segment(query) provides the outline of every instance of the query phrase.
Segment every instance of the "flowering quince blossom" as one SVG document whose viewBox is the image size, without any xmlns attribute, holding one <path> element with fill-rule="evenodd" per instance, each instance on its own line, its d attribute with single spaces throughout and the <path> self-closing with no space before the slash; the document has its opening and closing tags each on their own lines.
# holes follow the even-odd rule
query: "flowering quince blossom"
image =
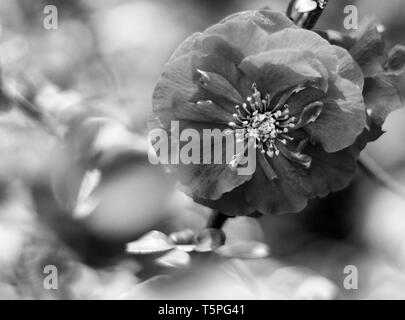
<svg viewBox="0 0 405 320">
<path fill-rule="evenodd" d="M 345 48 L 332 44 L 325 39 L 327 35 L 301 29 L 283 14 L 267 10 L 238 13 L 230 16 L 201 33 L 194 34 L 182 43 L 166 64 L 153 96 L 153 115 L 149 128 L 162 128 L 170 133 L 171 121 L 178 121 L 181 129 L 192 128 L 201 133 L 203 129 L 217 129 L 234 133 L 237 142 L 255 148 L 256 170 L 250 175 L 239 175 L 236 169 L 239 165 L 239 155 L 235 154 L 230 162 L 219 164 L 173 164 L 170 169 L 179 174 L 182 189 L 196 201 L 230 215 L 278 214 L 302 211 L 310 198 L 321 197 L 347 186 L 354 174 L 359 153 L 369 139 L 370 127 L 363 96 L 364 84 L 363 64 L 359 65 Z M 371 107 L 382 123 L 388 113 L 375 111 L 380 105 Z M 367 56 L 358 52 L 366 66 L 369 62 Z"/>
</svg>

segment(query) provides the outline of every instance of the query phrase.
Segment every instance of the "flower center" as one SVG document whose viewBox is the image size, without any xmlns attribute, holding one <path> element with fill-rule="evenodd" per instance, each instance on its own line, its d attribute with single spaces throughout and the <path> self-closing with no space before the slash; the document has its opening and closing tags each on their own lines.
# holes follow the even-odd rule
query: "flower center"
<svg viewBox="0 0 405 320">
<path fill-rule="evenodd" d="M 277 146 L 277 142 L 284 144 L 289 140 L 294 140 L 288 133 L 290 128 L 294 127 L 296 118 L 290 116 L 289 106 L 287 104 L 277 105 L 270 111 L 270 95 L 267 93 L 263 100 L 261 94 L 257 89 L 256 84 L 252 86 L 254 93 L 246 99 L 247 102 L 235 107 L 237 113 L 233 114 L 236 122 L 229 122 L 230 126 L 237 129 L 242 129 L 242 133 L 237 136 L 238 140 L 240 141 L 246 138 L 255 140 L 255 148 L 257 148 L 263 153 L 267 153 L 268 157 L 278 156 L 280 152 Z"/>
</svg>

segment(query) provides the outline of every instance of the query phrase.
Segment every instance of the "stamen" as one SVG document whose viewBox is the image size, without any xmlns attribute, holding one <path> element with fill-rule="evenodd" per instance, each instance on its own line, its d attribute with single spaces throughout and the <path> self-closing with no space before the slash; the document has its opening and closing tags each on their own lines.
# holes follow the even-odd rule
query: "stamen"
<svg viewBox="0 0 405 320">
<path fill-rule="evenodd" d="M 237 124 L 234 122 L 229 122 L 228 125 L 232 127 L 237 127 Z"/>
<path fill-rule="evenodd" d="M 248 104 L 244 103 L 242 105 L 244 111 L 249 115 L 252 113 L 248 110 L 247 105 Z"/>
<path fill-rule="evenodd" d="M 298 86 L 290 90 L 282 95 L 275 107 L 271 111 L 271 96 L 267 93 L 263 98 L 261 93 L 258 90 L 256 84 L 252 85 L 253 94 L 247 97 L 245 102 L 240 105 L 235 106 L 236 113 L 233 114 L 235 121 L 228 124 L 231 128 L 240 130 L 235 134 L 237 143 L 241 143 L 247 138 L 249 143 L 253 143 L 254 148 L 266 157 L 273 158 L 281 153 L 290 160 L 296 162 L 303 162 L 308 165 L 308 158 L 300 154 L 300 149 L 294 153 L 286 152 L 289 143 L 295 139 L 289 135 L 290 130 L 296 126 L 297 122 L 296 117 L 290 115 L 290 108 L 288 104 L 288 100 L 293 94 L 303 90 L 303 86 Z M 232 160 L 229 164 L 231 168 L 237 168 L 240 159 L 244 152 L 235 154 Z"/>
<path fill-rule="evenodd" d="M 229 162 L 229 166 L 232 170 L 236 170 L 239 164 L 247 149 L 248 149 L 252 142 L 252 140 L 250 140 L 245 144 L 243 145 L 243 149 L 238 153 L 234 155 L 233 154 L 233 159 Z"/>
</svg>

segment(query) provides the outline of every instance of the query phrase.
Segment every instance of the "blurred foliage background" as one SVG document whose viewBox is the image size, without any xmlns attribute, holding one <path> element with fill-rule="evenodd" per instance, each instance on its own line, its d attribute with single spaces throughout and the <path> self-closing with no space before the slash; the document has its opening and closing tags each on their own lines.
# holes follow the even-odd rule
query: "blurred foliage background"
<svg viewBox="0 0 405 320">
<path fill-rule="evenodd" d="M 262 259 L 225 258 L 211 253 L 188 254 L 177 249 L 145 255 L 125 253 L 125 244 L 153 230 L 160 230 L 163 243 L 168 241 L 163 235 L 187 228 L 197 231 L 204 226 L 210 210 L 197 205 L 174 188 L 174 182 L 159 168 L 150 165 L 145 154 L 146 121 L 150 110 L 152 93 L 163 66 L 175 48 L 191 33 L 204 29 L 227 15 L 237 11 L 267 7 L 285 12 L 288 1 L 198 0 L 104 0 L 100 1 L 80 0 L 61 1 L 1 0 L 0 5 L 0 61 L 2 90 L 21 98 L 17 103 L 3 96 L 0 105 L 0 299 L 180 299 L 184 298 L 233 299 L 366 299 L 405 298 L 405 200 L 380 187 L 360 172 L 350 187 L 325 199 L 312 201 L 304 212 L 294 215 L 270 216 L 259 219 L 231 218 L 224 227 L 228 244 L 257 241 L 267 244 L 271 250 L 270 257 Z M 378 16 L 386 27 L 385 35 L 389 45 L 405 44 L 405 0 L 382 1 L 377 0 L 331 1 L 316 28 L 343 30 L 344 6 L 351 3 L 357 6 L 360 18 L 370 14 Z M 367 147 L 367 151 L 387 171 L 405 184 L 405 109 L 388 116 L 383 137 Z M 43 288 L 44 265 L 56 265 L 59 271 L 58 290 L 47 290 Z M 345 265 L 356 265 L 359 273 L 359 290 L 346 290 L 343 286 Z M 45 30 L 43 8 L 51 3 L 58 8 L 58 30 Z M 405 76 L 394 78 L 403 97 L 405 93 Z"/>
</svg>

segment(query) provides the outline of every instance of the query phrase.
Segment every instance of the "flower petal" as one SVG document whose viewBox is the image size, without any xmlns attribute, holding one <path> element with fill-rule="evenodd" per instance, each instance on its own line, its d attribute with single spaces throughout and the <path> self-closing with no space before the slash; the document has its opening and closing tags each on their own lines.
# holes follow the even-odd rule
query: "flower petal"
<svg viewBox="0 0 405 320">
<path fill-rule="evenodd" d="M 328 72 L 316 59 L 312 53 L 307 51 L 303 52 L 295 50 L 274 50 L 247 57 L 241 63 L 239 67 L 246 74 L 248 78 L 257 83 L 259 90 L 267 93 L 276 94 L 294 86 L 297 86 L 303 83 L 311 81 L 319 81 L 320 87 L 326 87 L 328 76 Z"/>
<path fill-rule="evenodd" d="M 377 77 L 373 78 L 366 78 L 363 92 L 365 101 L 367 108 L 367 113 L 374 123 L 380 126 L 383 124 L 386 118 L 391 112 L 396 110 L 402 107 L 401 99 L 397 90 L 385 77 Z"/>
<path fill-rule="evenodd" d="M 229 16 L 223 19 L 220 23 L 235 22 L 252 21 L 262 29 L 266 31 L 269 35 L 285 28 L 296 28 L 295 24 L 283 14 L 279 12 L 264 9 L 257 11 L 246 11 L 237 13 Z"/>
<path fill-rule="evenodd" d="M 330 44 L 344 48 L 348 50 L 348 49 L 354 45 L 355 39 L 351 36 L 338 31 L 329 29 L 330 30 L 312 30 L 315 32 L 330 43 Z"/>
<path fill-rule="evenodd" d="M 195 67 L 199 65 L 201 58 L 198 54 L 182 56 L 170 62 L 165 66 L 165 70 L 155 89 L 153 96 L 153 110 L 155 115 L 159 117 L 164 127 L 170 127 L 170 120 L 183 119 L 204 122 L 227 123 L 233 119 L 232 114 L 234 111 L 235 102 L 228 101 L 236 98 L 241 99 L 235 89 L 222 76 L 209 74 L 214 81 L 209 82 L 210 88 L 218 84 L 218 79 L 222 80 L 223 88 L 215 87 L 218 94 L 232 94 L 228 99 L 224 97 L 213 96 L 211 92 L 202 89 L 196 82 L 200 75 Z M 229 93 L 226 89 L 233 90 Z"/>
<path fill-rule="evenodd" d="M 267 39 L 270 35 L 286 28 L 292 29 L 296 26 L 286 16 L 280 13 L 267 10 L 262 10 L 260 11 L 248 11 L 232 15 L 226 18 L 219 23 L 205 30 L 205 33 L 223 36 L 231 46 L 238 49 L 246 56 L 268 50 L 269 48 Z"/>
<path fill-rule="evenodd" d="M 274 12 L 269 10 L 262 10 L 258 11 L 247 11 L 234 14 L 227 17 L 218 23 L 202 32 L 195 33 L 186 39 L 176 50 L 170 58 L 172 60 L 193 51 L 198 51 L 211 54 L 212 50 L 208 52 L 204 45 L 204 38 L 213 36 L 227 41 L 229 45 L 235 49 L 249 49 L 248 42 L 252 41 L 252 35 L 257 35 L 253 37 L 259 39 L 267 35 L 281 30 L 285 28 L 295 28 L 294 23 L 284 15 L 278 12 Z M 255 46 L 249 48 L 254 50 Z M 259 40 L 257 43 L 263 42 Z"/>
<path fill-rule="evenodd" d="M 308 200 L 315 197 L 324 197 L 330 192 L 339 190 L 347 186 L 353 176 L 356 169 L 356 157 L 350 149 L 346 149 L 335 153 L 326 153 L 321 147 L 309 145 L 304 151 L 312 158 L 312 163 L 309 169 L 300 168 L 293 163 L 281 156 L 273 158 L 273 166 L 280 179 L 276 179 L 270 182 L 267 181 L 262 169 L 258 167 L 256 172 L 251 180 L 246 183 L 245 195 L 248 203 L 259 211 L 264 214 L 278 214 L 298 212 L 302 210 L 306 205 Z"/>
<path fill-rule="evenodd" d="M 218 24 L 206 30 L 206 33 L 209 34 L 221 36 L 234 48 L 241 52 L 245 56 L 256 54 L 260 52 L 264 51 L 267 46 L 267 40 L 269 37 L 268 33 L 262 29 L 256 24 L 252 21 L 247 20 L 245 21 L 228 21 L 222 24 Z"/>
<path fill-rule="evenodd" d="M 174 51 L 169 60 L 170 61 L 174 60 L 184 55 L 186 55 L 193 51 L 198 51 L 198 48 L 196 47 L 197 41 L 200 37 L 204 37 L 203 33 L 199 32 L 196 32 L 190 36 L 180 44 L 180 46 Z"/>
<path fill-rule="evenodd" d="M 198 203 L 220 211 L 221 212 L 230 216 L 236 216 L 249 215 L 254 213 L 257 210 L 246 201 L 244 191 L 245 183 L 229 192 L 223 194 L 220 198 L 216 200 L 212 200 L 201 198 L 194 196 L 193 199 Z"/>
<path fill-rule="evenodd" d="M 299 129 L 304 127 L 309 124 L 314 122 L 319 116 L 321 113 L 323 109 L 324 104 L 323 103 L 319 101 L 315 101 L 305 106 L 298 120 L 295 124 L 295 126 L 291 129 Z"/>
<path fill-rule="evenodd" d="M 379 28 L 381 24 L 375 17 L 366 17 L 361 23 L 359 30 L 354 33 L 353 37 L 355 40 L 354 44 L 349 50 L 350 53 L 360 66 L 365 77 L 370 77 L 382 72 L 383 70 L 381 63 L 386 60 L 385 53 L 385 45 Z"/>
<path fill-rule="evenodd" d="M 355 84 L 362 90 L 364 83 L 364 79 L 362 71 L 358 65 L 348 52 L 348 51 L 344 49 L 334 45 L 336 55 L 338 58 L 338 69 L 337 73 L 341 77 L 351 81 Z"/>
<path fill-rule="evenodd" d="M 185 145 L 194 150 L 200 150 L 198 159 L 195 160 L 199 163 L 185 163 L 184 159 L 180 159 L 178 164 L 171 164 L 170 169 L 178 175 L 181 182 L 187 190 L 186 194 L 192 194 L 197 197 L 215 200 L 221 197 L 222 194 L 232 190 L 236 187 L 251 179 L 251 175 L 240 175 L 237 170 L 232 169 L 229 165 L 230 160 L 234 154 L 235 146 L 234 144 L 235 140 L 227 139 L 228 135 L 224 133 L 229 128 L 222 126 L 222 127 L 206 123 L 196 123 L 188 121 L 180 121 L 179 132 L 184 132 L 185 129 L 192 129 L 198 132 L 199 139 L 192 139 L 185 141 L 179 141 L 180 158 L 181 158 L 181 153 Z M 213 134 L 218 135 L 219 139 L 214 138 L 207 143 L 204 131 L 209 130 L 215 130 L 220 131 Z M 222 131 L 222 135 L 218 132 Z"/>
<path fill-rule="evenodd" d="M 401 75 L 404 71 L 405 73 L 405 46 L 401 45 L 396 45 L 390 50 L 389 54 L 388 59 L 384 66 L 385 72 L 386 74 L 395 75 Z"/>
<path fill-rule="evenodd" d="M 241 52 L 228 44 L 222 37 L 215 35 L 210 35 L 201 39 L 201 43 L 200 50 L 205 53 L 200 62 L 199 61 L 200 69 L 211 72 L 214 72 L 226 78 L 233 87 L 242 95 L 249 95 L 250 93 L 252 83 L 245 78 L 244 75 L 238 67 L 239 64 L 244 58 Z"/>
<path fill-rule="evenodd" d="M 288 150 L 287 147 L 282 144 L 278 143 L 277 146 L 281 153 L 284 157 L 302 167 L 302 168 L 309 169 L 311 165 L 312 159 L 311 157 L 307 155 L 300 152 Z"/>
<path fill-rule="evenodd" d="M 200 34 L 193 38 L 192 42 L 187 45 L 188 54 L 199 53 L 198 57 L 194 63 L 194 67 L 209 72 L 214 72 L 226 78 L 233 87 L 239 92 L 245 95 L 250 94 L 251 83 L 245 79 L 243 74 L 237 67 L 244 57 L 240 50 L 231 46 L 223 37 L 214 34 L 212 35 Z M 185 53 L 179 49 L 179 52 L 174 54 L 171 60 L 174 60 L 173 57 L 184 55 Z"/>
<path fill-rule="evenodd" d="M 353 144 L 357 137 L 366 127 L 366 118 L 365 107 L 363 97 L 359 87 L 354 84 L 350 81 L 337 76 L 335 81 L 330 84 L 327 96 L 324 101 L 324 106 L 322 112 L 315 122 L 308 125 L 304 128 L 311 135 L 312 141 L 316 141 L 320 143 L 327 152 L 335 152 L 343 149 Z"/>
<path fill-rule="evenodd" d="M 228 112 L 210 100 L 201 100 L 194 103 L 185 101 L 181 95 L 175 93 L 173 97 L 173 108 L 171 109 L 162 110 L 157 113 L 162 122 L 167 123 L 171 121 L 182 120 L 187 120 L 199 122 L 204 122 L 220 124 L 225 125 L 234 120 L 234 118 L 231 113 Z"/>
<path fill-rule="evenodd" d="M 257 156 L 258 162 L 263 170 L 266 176 L 269 180 L 277 179 L 278 177 L 276 173 L 273 168 L 272 168 L 267 156 L 264 154 L 260 152 L 257 152 Z"/>
<path fill-rule="evenodd" d="M 286 28 L 269 36 L 265 49 L 261 51 L 278 50 L 287 50 L 289 49 L 301 51 L 301 52 L 308 51 L 314 54 L 319 61 L 330 71 L 337 71 L 337 59 L 335 55 L 335 49 L 324 39 L 315 32 L 301 29 Z"/>
<path fill-rule="evenodd" d="M 322 101 L 326 97 L 326 93 L 313 85 L 309 84 L 310 85 L 303 85 L 303 89 L 299 90 L 293 94 L 288 98 L 286 102 L 282 102 L 288 104 L 290 111 L 290 115 L 297 117 L 299 117 L 302 112 L 304 107 L 313 102 L 318 101 Z"/>
<path fill-rule="evenodd" d="M 217 97 L 225 99 L 237 105 L 241 104 L 243 103 L 243 99 L 232 85 L 222 76 L 216 73 L 212 72 L 208 72 L 203 70 L 197 69 L 198 74 L 199 72 L 199 77 L 197 81 L 198 85 L 202 87 L 205 90 Z"/>
<path fill-rule="evenodd" d="M 271 34 L 286 28 L 294 28 L 296 27 L 293 22 L 284 15 L 278 12 L 274 12 L 269 10 L 261 10 L 259 11 L 249 11 L 241 12 L 228 16 L 217 24 L 207 29 L 203 33 L 199 32 L 195 33 L 186 39 L 176 50 L 171 57 L 170 61 L 183 55 L 188 54 L 192 51 L 199 51 L 206 52 L 202 46 L 202 38 L 213 35 L 225 39 L 235 39 L 228 42 L 235 47 L 245 48 L 246 43 L 242 43 L 241 35 L 247 33 L 251 35 L 256 32 L 260 35 Z M 247 36 L 246 39 L 248 39 L 252 37 Z M 248 31 L 246 26 L 248 26 Z"/>
</svg>

